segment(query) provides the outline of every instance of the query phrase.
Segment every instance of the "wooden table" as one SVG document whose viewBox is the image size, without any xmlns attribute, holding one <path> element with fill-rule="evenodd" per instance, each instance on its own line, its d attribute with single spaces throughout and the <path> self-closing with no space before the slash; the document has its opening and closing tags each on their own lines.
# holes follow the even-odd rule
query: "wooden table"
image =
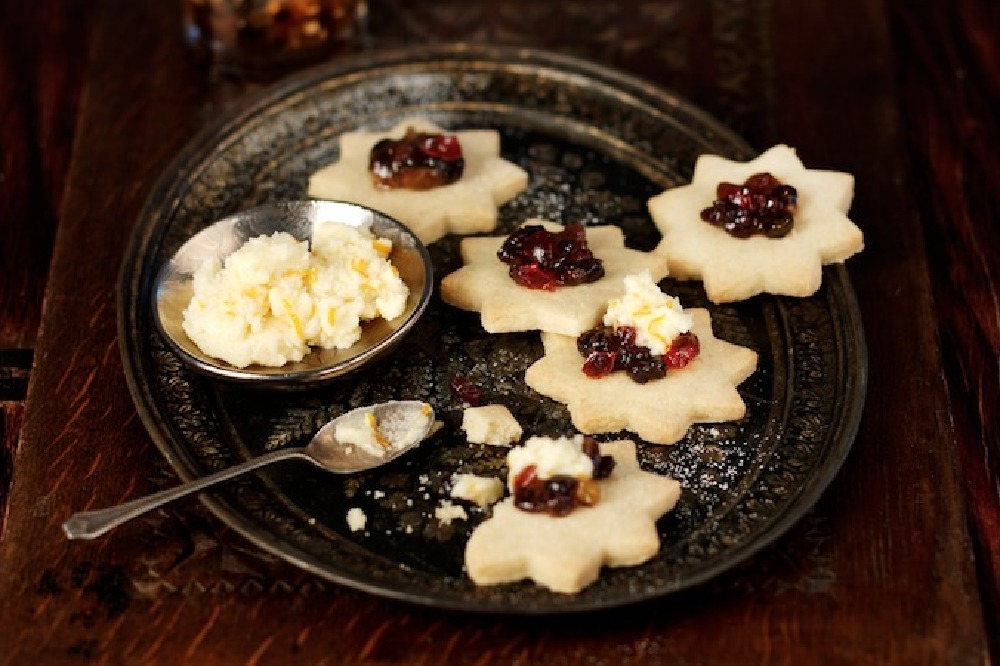
<svg viewBox="0 0 1000 666">
<path fill-rule="evenodd" d="M 141 425 L 126 387 L 115 333 L 115 277 L 130 230 L 155 178 L 193 133 L 254 86 L 213 78 L 184 52 L 178 3 L 122 0 L 2 0 L 0 16 L 0 509 L 0 662 L 15 664 L 560 663 L 573 664 L 890 663 L 981 664 L 1000 655 L 1000 502 L 997 485 L 1000 318 L 1000 159 L 1000 8 L 991 0 L 916 3 L 905 0 L 634 1 L 440 0 L 434 3 L 370 0 L 370 48 L 438 40 L 468 40 L 531 45 L 576 54 L 638 74 L 677 91 L 711 112 L 761 148 L 782 141 L 797 146 L 806 163 L 853 172 L 858 180 L 853 216 L 866 232 L 866 251 L 849 263 L 865 322 L 870 356 L 869 397 L 857 441 L 841 473 L 812 512 L 784 537 L 737 570 L 693 591 L 614 612 L 550 618 L 477 617 L 417 608 L 337 587 L 260 553 L 190 499 L 94 542 L 67 542 L 58 526 L 72 511 L 115 503 L 177 482 Z"/>
</svg>

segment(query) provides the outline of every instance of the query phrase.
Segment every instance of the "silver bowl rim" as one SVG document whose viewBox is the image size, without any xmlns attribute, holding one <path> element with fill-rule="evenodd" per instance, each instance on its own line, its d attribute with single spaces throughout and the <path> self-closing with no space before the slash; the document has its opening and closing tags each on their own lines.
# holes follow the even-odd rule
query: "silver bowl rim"
<svg viewBox="0 0 1000 666">
<path fill-rule="evenodd" d="M 241 210 L 214 221 L 187 239 L 158 270 L 153 285 L 151 307 L 156 328 L 170 347 L 188 367 L 200 374 L 225 381 L 278 389 L 304 389 L 327 383 L 367 367 L 394 349 L 412 329 L 424 314 L 433 294 L 433 263 L 427 248 L 408 227 L 394 218 L 378 210 L 352 202 L 315 199 L 269 203 Z M 252 365 L 241 369 L 202 353 L 193 353 L 187 345 L 195 346 L 189 339 L 179 341 L 168 329 L 161 317 L 160 306 L 163 286 L 170 275 L 177 272 L 172 266 L 174 257 L 196 238 L 211 228 L 224 224 L 233 224 L 246 217 L 271 215 L 278 217 L 298 212 L 342 211 L 346 208 L 371 215 L 371 219 L 399 233 L 420 259 L 422 267 L 423 286 L 414 305 L 404 314 L 405 318 L 391 333 L 360 352 L 333 363 L 321 363 L 312 368 L 282 372 L 278 369 Z M 217 255 L 223 259 L 232 252 Z M 314 349 L 305 359 L 318 353 Z"/>
</svg>

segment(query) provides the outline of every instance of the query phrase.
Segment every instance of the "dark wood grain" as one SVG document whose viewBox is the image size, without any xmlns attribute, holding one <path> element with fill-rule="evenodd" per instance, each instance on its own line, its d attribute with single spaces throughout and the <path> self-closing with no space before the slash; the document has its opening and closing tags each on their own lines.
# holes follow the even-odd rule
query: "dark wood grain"
<svg viewBox="0 0 1000 666">
<path fill-rule="evenodd" d="M 85 68 L 80 65 L 89 33 L 88 14 L 82 1 L 41 0 L 31 3 L 0 0 L 0 193 L 0 534 L 2 529 L 17 447 L 35 341 L 40 323 L 44 290 L 70 156 Z"/>
<path fill-rule="evenodd" d="M 988 426 L 991 384 L 979 389 L 977 363 L 997 358 L 988 297 L 997 248 L 976 249 L 989 213 L 995 213 L 995 168 L 985 123 L 996 94 L 996 42 L 964 28 L 989 2 L 965 0 L 961 9 L 926 10 L 901 2 L 642 2 L 631 20 L 597 0 L 560 3 L 561 24 L 538 2 L 373 3 L 371 40 L 397 44 L 459 34 L 474 25 L 473 38 L 560 48 L 630 69 L 690 96 L 761 146 L 782 140 L 797 146 L 808 164 L 856 173 L 857 197 L 853 214 L 866 232 L 868 248 L 849 264 L 864 314 L 871 361 L 869 399 L 857 443 L 841 474 L 812 513 L 782 539 L 746 564 L 695 591 L 613 612 L 529 620 L 448 613 L 402 605 L 334 586 L 263 554 L 216 521 L 194 499 L 181 502 L 126 525 L 95 542 L 66 542 L 58 526 L 72 511 L 116 503 L 177 481 L 142 429 L 124 383 L 116 337 L 113 287 L 128 233 L 157 175 L 195 130 L 227 104 L 237 103 L 242 84 L 214 80 L 185 55 L 176 4 L 105 0 L 82 9 L 95 28 L 86 56 L 75 70 L 86 82 L 46 295 L 46 306 L 0 550 L 0 663 L 255 664 L 461 663 L 478 664 L 834 663 L 981 664 L 989 659 L 978 581 L 995 586 L 996 549 L 990 540 L 989 464 L 975 459 L 975 451 L 995 452 L 996 432 Z M 934 97 L 949 81 L 918 80 L 895 62 L 900 43 L 941 76 L 967 65 L 990 97 L 959 113 Z M 966 533 L 962 480 L 968 485 L 976 552 Z M 914 184 L 945 184 L 942 196 L 913 196 Z M 942 40 L 963 46 L 941 64 L 933 60 Z M 959 313 L 939 332 L 944 297 Z M 963 213 L 958 238 L 944 213 Z M 955 166 L 980 170 L 954 182 Z M 957 351 L 970 340 L 983 346 L 980 352 Z M 753 39 L 769 44 L 767 53 L 752 52 Z M 979 256 L 981 263 L 962 269 L 962 260 Z"/>
<path fill-rule="evenodd" d="M 927 235 L 937 319 L 970 524 L 984 595 L 984 607 L 995 656 L 1000 654 L 1000 453 L 1000 226 L 1000 124 L 996 121 L 1000 100 L 1000 5 L 980 2 L 930 3 L 917 9 L 899 1 L 891 3 L 900 87 L 909 103 L 903 109 L 915 182 L 914 199 L 920 206 L 922 223 Z"/>
<path fill-rule="evenodd" d="M 80 66 L 88 35 L 86 1 L 43 0 L 31 3 L 2 0 L 0 8 L 0 112 L 0 221 L 0 265 L 5 283 L 0 293 L 0 349 L 32 348 L 40 321 L 42 298 L 73 139 L 84 67 Z"/>
</svg>

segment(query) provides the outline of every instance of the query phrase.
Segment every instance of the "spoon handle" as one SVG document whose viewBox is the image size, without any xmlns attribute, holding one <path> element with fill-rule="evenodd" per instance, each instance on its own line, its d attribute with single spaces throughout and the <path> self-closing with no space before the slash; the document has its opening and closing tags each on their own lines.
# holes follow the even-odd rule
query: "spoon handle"
<svg viewBox="0 0 1000 666">
<path fill-rule="evenodd" d="M 61 526 L 69 539 L 91 539 L 102 535 L 113 528 L 152 509 L 184 496 L 201 490 L 211 485 L 234 477 L 277 461 L 295 458 L 313 459 L 300 446 L 278 450 L 259 456 L 240 464 L 180 485 L 118 505 L 99 510 L 75 513 Z"/>
</svg>

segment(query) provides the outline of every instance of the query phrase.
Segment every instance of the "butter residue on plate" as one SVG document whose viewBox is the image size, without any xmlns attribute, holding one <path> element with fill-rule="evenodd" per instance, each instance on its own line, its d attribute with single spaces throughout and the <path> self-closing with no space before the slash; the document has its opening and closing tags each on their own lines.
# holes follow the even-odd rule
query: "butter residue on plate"
<svg viewBox="0 0 1000 666">
<path fill-rule="evenodd" d="M 193 273 L 193 297 L 183 314 L 183 330 L 204 353 L 240 368 L 253 364 L 276 367 L 302 360 L 313 345 L 325 349 L 347 349 L 360 339 L 362 322 L 382 317 L 389 322 L 403 314 L 409 290 L 388 258 L 393 243 L 373 235 L 369 229 L 331 222 L 316 225 L 311 243 L 298 240 L 286 232 L 252 238 L 223 261 L 216 259 L 206 261 Z"/>
</svg>

